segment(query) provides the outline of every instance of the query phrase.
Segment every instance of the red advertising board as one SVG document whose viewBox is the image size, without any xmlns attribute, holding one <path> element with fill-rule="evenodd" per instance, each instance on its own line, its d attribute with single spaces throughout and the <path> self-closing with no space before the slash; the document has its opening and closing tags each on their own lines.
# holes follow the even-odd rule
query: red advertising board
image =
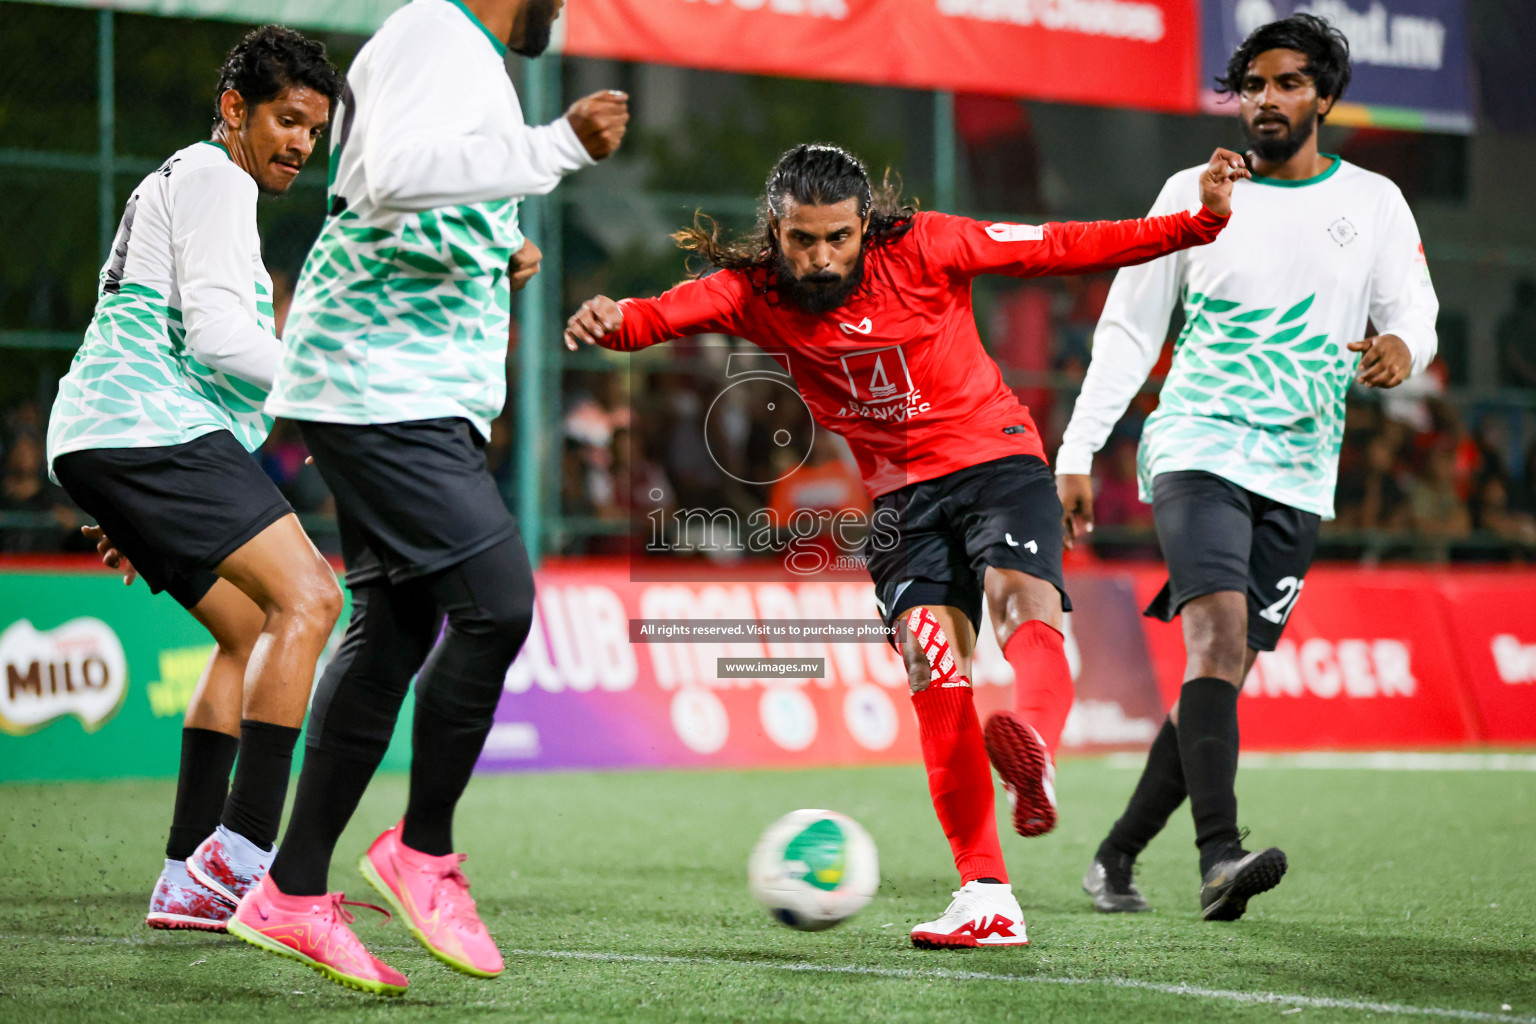
<svg viewBox="0 0 1536 1024">
<path fill-rule="evenodd" d="M 1193 112 L 1197 101 L 1197 0 L 569 0 L 565 53 L 751 73 L 1007 95 L 1096 105 Z"/>
<path fill-rule="evenodd" d="M 1371 572 L 1320 566 L 1309 573 L 1277 649 L 1261 655 L 1244 687 L 1240 710 L 1243 748 L 1252 750 L 1373 749 L 1459 745 L 1475 741 L 1481 735 L 1478 715 L 1466 691 L 1459 638 L 1441 607 L 1438 573 L 1412 570 Z M 1167 704 L 1175 700 L 1185 674 L 1185 657 L 1179 625 L 1145 620 L 1159 687 Z M 1167 578 L 1160 569 L 1137 570 L 1139 599 L 1148 602 Z M 1528 582 L 1514 585 L 1536 595 Z"/>
<path fill-rule="evenodd" d="M 1486 740 L 1497 743 L 1536 743 L 1536 575 L 1477 574 L 1467 573 L 1451 577 L 1440 584 L 1450 624 L 1459 648 L 1469 690 Z"/>
</svg>

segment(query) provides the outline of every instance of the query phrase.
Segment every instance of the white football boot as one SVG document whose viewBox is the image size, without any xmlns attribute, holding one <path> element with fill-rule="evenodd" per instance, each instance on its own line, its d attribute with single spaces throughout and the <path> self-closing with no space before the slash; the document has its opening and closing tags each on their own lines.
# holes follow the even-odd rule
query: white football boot
<svg viewBox="0 0 1536 1024">
<path fill-rule="evenodd" d="M 1028 944 L 1023 914 L 1009 884 L 972 881 L 953 893 L 953 901 L 939 919 L 916 926 L 911 933 L 911 941 L 916 948 L 931 949 L 975 948 L 982 946 L 1020 946 Z"/>
</svg>

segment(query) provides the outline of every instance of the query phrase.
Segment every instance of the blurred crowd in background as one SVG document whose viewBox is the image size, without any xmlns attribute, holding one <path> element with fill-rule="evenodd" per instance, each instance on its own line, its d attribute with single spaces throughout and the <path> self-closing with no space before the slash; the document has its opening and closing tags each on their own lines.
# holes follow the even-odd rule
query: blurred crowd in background
<svg viewBox="0 0 1536 1024">
<path fill-rule="evenodd" d="M 550 315 L 539 381 L 518 381 L 523 339 L 510 337 L 508 413 L 495 422 L 485 453 L 510 505 L 525 509 L 537 494 L 543 554 L 618 555 L 645 547 L 654 513 L 726 509 L 743 521 L 754 512 L 861 510 L 867 501 L 846 445 L 823 430 L 807 437 L 790 403 L 756 403 L 734 367 L 755 350 L 740 340 L 707 337 L 630 355 L 559 349 L 558 320 L 591 295 L 654 295 L 680 278 L 684 262 L 667 236 L 704 209 L 731 231 L 750 230 L 766 170 L 785 147 L 809 140 L 833 141 L 861 155 L 877 175 L 889 168 L 923 209 L 938 206 L 941 149 L 953 156 L 945 210 L 995 220 L 1088 220 L 1142 216 L 1168 175 L 1240 140 L 1232 116 L 1188 116 L 958 94 L 942 134 L 932 92 L 773 78 L 612 61 L 545 57 L 559 68 L 561 98 L 618 86 L 633 96 L 633 119 L 622 151 L 534 204 L 546 257 L 538 284 Z M 1483 114 L 1473 135 L 1322 125 L 1322 148 L 1394 180 L 1413 206 L 1441 299 L 1441 358 L 1429 373 L 1390 393 L 1353 393 L 1340 468 L 1336 520 L 1323 531 L 1321 559 L 1530 560 L 1536 557 L 1536 216 L 1516 167 L 1536 161 L 1536 123 L 1508 87 L 1514 62 L 1482 80 Z M 141 175 L 206 129 L 212 70 L 247 27 L 233 23 L 115 14 L 116 104 L 109 132 L 99 109 L 96 11 L 0 1 L 0 193 L 0 324 L 0 553 L 82 551 L 81 515 L 45 474 L 43 442 L 51 397 L 93 310 L 102 250 Z M 978 279 L 974 297 L 980 334 L 1055 452 L 1090 357 L 1092 337 L 1112 276 L 1073 279 Z M 1169 359 L 1168 352 L 1095 463 L 1098 524 L 1092 546 L 1101 557 L 1158 557 L 1149 508 L 1137 499 L 1135 447 Z M 325 213 L 326 154 L 318 151 L 290 195 L 257 208 L 279 313 Z M 324 550 L 337 551 L 330 498 L 294 426 L 280 422 L 257 455 Z M 346 66 L 364 38 L 337 32 L 321 34 L 338 65 Z M 110 141 L 112 171 L 99 172 L 95 154 Z M 512 60 L 508 70 L 521 89 L 526 62 Z"/>
<path fill-rule="evenodd" d="M 847 445 L 826 430 L 788 444 L 773 440 L 800 426 L 739 399 L 747 393 L 729 389 L 732 354 L 756 351 L 744 341 L 714 336 L 659 347 L 640 359 L 593 352 L 602 366 L 566 372 L 560 414 L 557 512 L 569 528 L 556 544 L 560 554 L 623 555 L 643 547 L 644 517 L 659 509 L 731 509 L 741 517 L 768 508 L 782 525 L 795 510 L 867 510 L 868 501 Z M 1324 527 L 1324 557 L 1368 561 L 1397 557 L 1425 561 L 1527 560 L 1536 557 L 1536 408 L 1489 403 L 1458 406 L 1446 398 L 1447 365 L 1438 359 L 1429 372 L 1388 393 L 1356 389 L 1350 396 L 1337 494 L 1337 519 Z M 1007 283 L 992 299 L 985 332 L 1006 379 L 1030 408 L 1050 452 L 1055 452 L 1090 357 L 1092 333 L 1112 277 Z M 2 411 L 0 431 L 0 550 L 9 554 L 90 551 L 78 528 L 87 521 L 46 473 L 44 450 L 47 410 L 31 398 Z M 1098 553 L 1107 557 L 1156 557 L 1151 508 L 1137 497 L 1136 451 L 1142 424 L 1157 405 L 1156 387 L 1172 353 L 1171 339 L 1163 359 L 1094 463 Z M 279 420 L 257 458 L 326 548 L 333 550 L 331 498 L 293 424 Z M 1521 279 L 1498 329 L 1501 383 L 1510 389 L 1536 388 L 1536 282 Z M 493 473 L 510 489 L 513 472 L 513 421 L 509 412 L 496 421 L 485 451 Z M 276 273 L 278 317 L 284 315 L 291 284 L 282 272 Z"/>
</svg>

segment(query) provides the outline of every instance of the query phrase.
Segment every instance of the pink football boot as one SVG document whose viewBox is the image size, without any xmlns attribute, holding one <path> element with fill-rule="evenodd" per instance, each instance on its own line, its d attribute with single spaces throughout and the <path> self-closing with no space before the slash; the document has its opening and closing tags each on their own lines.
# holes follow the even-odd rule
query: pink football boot
<svg viewBox="0 0 1536 1024">
<path fill-rule="evenodd" d="M 408 848 L 400 841 L 401 825 L 396 824 L 378 837 L 358 863 L 364 877 L 402 917 L 418 942 L 438 960 L 455 969 L 477 977 L 492 978 L 503 971 L 503 957 L 479 917 L 460 864 L 466 859 L 464 854 L 428 855 Z"/>
<path fill-rule="evenodd" d="M 347 924 L 356 919 L 344 906 L 367 907 L 388 915 L 382 908 L 345 900 L 339 891 L 319 896 L 291 896 L 281 893 L 265 875 L 241 902 L 227 926 L 229 933 L 255 946 L 299 962 L 338 984 L 374 994 L 396 996 L 403 994 L 410 983 L 406 977 L 370 953 Z"/>
</svg>

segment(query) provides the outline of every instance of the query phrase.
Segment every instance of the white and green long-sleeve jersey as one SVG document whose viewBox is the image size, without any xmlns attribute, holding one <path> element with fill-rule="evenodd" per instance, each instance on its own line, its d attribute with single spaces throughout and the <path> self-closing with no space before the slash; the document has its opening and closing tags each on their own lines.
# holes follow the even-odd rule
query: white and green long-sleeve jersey
<svg viewBox="0 0 1536 1024">
<path fill-rule="evenodd" d="M 1294 507 L 1332 519 L 1346 395 L 1361 357 L 1345 346 L 1364 337 L 1368 320 L 1377 334 L 1396 334 L 1410 347 L 1413 373 L 1422 372 L 1435 356 L 1437 302 L 1415 220 L 1400 191 L 1390 180 L 1335 157 L 1327 172 L 1302 182 L 1258 179 L 1236 183 L 1231 222 L 1217 241 L 1118 272 L 1094 337 L 1091 364 L 1056 460 L 1057 474 L 1083 474 L 1157 361 L 1175 303 L 1181 301 L 1186 321 L 1156 410 L 1145 424 L 1138 460 L 1141 497 L 1150 502 L 1157 474 L 1200 469 Z M 1192 208 L 1199 202 L 1199 166 L 1171 176 L 1151 211 L 1154 216 Z"/>
<path fill-rule="evenodd" d="M 593 163 L 566 118 L 541 127 L 527 127 L 504 63 L 506 48 L 457 0 L 416 0 L 392 15 L 356 56 L 332 131 L 331 213 L 302 270 L 285 330 L 283 357 L 267 410 L 276 415 L 309 421 L 373 424 L 442 417 L 465 417 L 486 437 L 505 400 L 505 366 L 510 320 L 509 260 L 524 242 L 517 225 L 520 197 L 552 191 L 565 174 Z"/>
<path fill-rule="evenodd" d="M 264 441 L 272 422 L 262 409 L 281 351 L 274 330 L 270 278 L 263 264 L 256 221 L 257 185 L 219 143 L 201 142 L 180 150 L 140 182 L 128 202 L 107 261 L 101 270 L 96 311 L 55 399 L 46 438 L 49 465 L 59 455 L 83 449 L 171 446 L 222 428 L 229 431 L 250 451 Z"/>
</svg>

